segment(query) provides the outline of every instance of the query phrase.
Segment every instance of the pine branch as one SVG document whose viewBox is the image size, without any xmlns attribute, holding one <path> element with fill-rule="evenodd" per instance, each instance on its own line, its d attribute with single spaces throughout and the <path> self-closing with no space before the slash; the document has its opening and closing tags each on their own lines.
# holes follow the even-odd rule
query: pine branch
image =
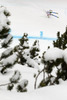
<svg viewBox="0 0 67 100">
<path fill-rule="evenodd" d="M 39 76 L 43 71 L 44 73 L 45 68 L 43 68 L 38 74 L 35 78 L 34 90 L 35 89 L 36 89 L 37 80 Z"/>
</svg>

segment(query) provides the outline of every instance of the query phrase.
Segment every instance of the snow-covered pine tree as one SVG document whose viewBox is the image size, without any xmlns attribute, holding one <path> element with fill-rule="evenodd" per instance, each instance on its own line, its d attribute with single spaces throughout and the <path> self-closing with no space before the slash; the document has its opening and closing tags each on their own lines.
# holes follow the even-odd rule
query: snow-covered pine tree
<svg viewBox="0 0 67 100">
<path fill-rule="evenodd" d="M 0 64 L 1 68 L 0 66 L 1 70 L 1 73 L 5 73 L 3 72 L 9 67 L 13 66 L 13 63 L 14 65 L 17 59 L 17 55 L 15 54 L 13 54 L 13 49 L 9 47 L 13 37 L 12 36 L 9 32 L 10 32 L 10 27 L 9 29 L 10 22 L 8 18 L 10 16 L 10 12 L 5 8 L 7 7 L 0 6 L 0 52 L 1 50 L 0 54 L 1 52 L 0 60 Z M 4 48 L 4 49 L 3 50 L 3 48 Z"/>
<path fill-rule="evenodd" d="M 53 46 L 55 47 L 59 47 L 57 48 L 63 49 L 67 48 L 67 28 L 66 26 L 66 30 L 63 34 L 62 33 L 60 37 L 60 32 L 57 33 L 57 40 L 55 41 L 53 41 Z"/>
<path fill-rule="evenodd" d="M 29 56 L 29 50 L 28 37 L 27 38 L 28 34 L 26 33 L 24 33 L 21 39 L 18 40 L 20 41 L 19 45 L 18 45 L 14 48 L 14 52 L 17 52 L 18 53 L 19 63 L 23 65 L 26 63 L 26 56 Z"/>
<path fill-rule="evenodd" d="M 66 26 L 66 30 L 63 34 L 62 33 L 60 37 L 60 32 L 57 33 L 57 40 L 55 41 L 53 41 L 53 46 L 56 47 L 57 47 L 66 51 L 67 45 L 67 28 Z M 65 57 L 64 57 L 61 63 L 61 66 L 59 70 L 58 68 L 57 75 L 57 79 L 56 80 L 59 78 L 63 78 L 61 79 L 66 80 L 67 78 L 67 64 L 64 60 Z M 56 63 L 57 65 L 59 61 L 60 63 L 60 58 Z"/>
<path fill-rule="evenodd" d="M 22 64 L 22 65 L 26 64 L 30 67 L 35 68 L 39 70 L 38 64 L 40 63 L 37 61 L 39 59 L 34 59 L 38 54 L 36 53 L 38 50 L 39 52 L 39 45 L 37 41 L 35 43 L 34 47 L 33 46 L 30 48 L 28 42 L 28 34 L 24 33 L 21 39 L 18 40 L 20 41 L 19 45 L 15 46 L 14 51 L 15 52 L 17 53 L 18 57 L 18 63 Z M 36 51 L 34 54 L 36 56 L 33 58 L 30 57 L 33 55 L 33 54 L 30 54 L 30 49 L 31 51 L 32 53 L 33 49 L 31 48 L 34 48 L 36 49 Z M 37 47 L 36 48 L 36 46 L 37 46 Z"/>
<path fill-rule="evenodd" d="M 1 47 L 5 48 L 9 46 L 10 42 L 11 42 L 13 37 L 11 36 L 13 35 L 9 34 L 10 30 L 9 26 L 10 24 L 10 22 L 8 18 L 10 16 L 10 12 L 5 8 L 6 7 L 0 6 L 0 47 Z"/>
<path fill-rule="evenodd" d="M 34 60 L 36 63 L 40 64 L 39 58 L 40 60 L 39 56 L 40 58 L 39 53 L 40 49 L 39 44 L 39 40 L 35 40 L 29 51 L 30 53 L 30 58 Z"/>
</svg>

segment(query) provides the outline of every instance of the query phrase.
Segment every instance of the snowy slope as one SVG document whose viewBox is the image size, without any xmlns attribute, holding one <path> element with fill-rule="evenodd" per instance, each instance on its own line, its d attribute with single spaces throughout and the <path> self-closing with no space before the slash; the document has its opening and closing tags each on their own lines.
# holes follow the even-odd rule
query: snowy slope
<svg viewBox="0 0 67 100">
<path fill-rule="evenodd" d="M 30 37 L 31 36 L 38 36 L 39 38 L 40 34 L 40 31 L 43 31 L 43 36 L 46 37 L 56 38 L 56 35 L 59 30 L 61 34 L 64 33 L 66 25 L 67 25 L 67 1 L 65 0 L 65 1 L 63 0 L 58 2 L 58 0 L 56 1 L 50 0 L 52 1 L 48 0 L 0 0 L 0 4 L 6 6 L 9 10 L 11 13 L 11 17 L 9 18 L 11 22 L 11 34 L 13 35 L 17 35 L 18 37 L 18 35 L 22 36 L 24 32 L 28 33 Z M 50 10 L 48 9 L 52 9 L 54 11 L 58 12 L 58 14 L 59 18 L 56 18 L 52 16 L 49 18 L 47 18 L 45 11 Z M 52 41 L 49 42 L 48 40 L 42 41 L 44 40 L 40 41 L 40 44 L 42 45 L 40 45 L 43 50 L 42 51 L 47 47 L 47 46 L 52 45 Z M 15 40 L 12 45 L 18 44 L 17 43 L 17 41 Z M 34 40 L 29 40 L 31 41 L 30 44 L 32 44 Z M 44 41 L 44 45 L 43 43 Z"/>
<path fill-rule="evenodd" d="M 16 88 L 15 90 L 16 86 L 10 93 L 10 91 L 6 91 L 6 86 L 4 90 L 4 87 L 0 87 L 0 99 L 5 100 L 23 100 L 21 99 L 26 100 L 67 100 L 67 81 L 64 82 L 60 80 L 61 84 L 60 85 L 50 86 L 42 88 L 35 90 L 33 90 L 34 86 L 33 88 L 34 84 L 34 78 L 33 77 L 34 73 L 37 73 L 37 70 L 35 69 L 29 68 L 25 66 L 25 67 L 18 64 L 16 64 L 13 69 L 11 69 L 9 73 L 2 76 L 0 73 L 0 84 L 3 83 L 1 84 L 8 83 L 8 79 L 12 76 L 14 71 L 17 70 L 21 72 L 22 73 L 22 77 L 20 78 L 24 79 L 28 79 L 29 81 L 29 83 L 27 87 L 28 91 L 27 93 L 20 93 L 16 92 Z"/>
<path fill-rule="evenodd" d="M 56 37 L 57 30 L 58 32 L 59 30 L 62 34 L 65 30 L 65 28 L 67 24 L 67 12 L 66 1 L 62 1 L 61 3 L 59 2 L 57 2 L 58 0 L 56 2 L 52 0 L 52 4 L 51 2 L 48 1 L 50 0 L 44 1 L 46 0 L 38 0 L 40 1 L 32 0 L 33 1 L 29 0 L 5 0 L 7 1 L 3 0 L 0 0 L 3 3 L 0 3 L 0 4 L 4 4 L 9 10 L 11 13 L 11 18 L 10 16 L 11 24 L 12 34 L 17 35 L 21 35 L 25 32 L 29 34 L 31 37 L 31 35 L 35 36 L 39 36 L 40 35 L 40 31 L 43 31 L 44 32 L 44 36 L 51 37 Z M 51 9 L 54 11 L 58 12 L 59 14 L 58 13 L 59 18 L 55 18 L 52 16 L 51 18 L 47 18 L 45 11 Z"/>
</svg>

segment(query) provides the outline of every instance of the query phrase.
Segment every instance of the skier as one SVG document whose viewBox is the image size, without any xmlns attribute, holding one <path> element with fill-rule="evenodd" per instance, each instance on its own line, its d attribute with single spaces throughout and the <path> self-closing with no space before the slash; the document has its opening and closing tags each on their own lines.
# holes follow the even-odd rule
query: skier
<svg viewBox="0 0 67 100">
<path fill-rule="evenodd" d="M 46 12 L 46 13 L 49 19 L 51 15 L 52 16 L 59 18 L 59 17 L 54 14 L 59 14 L 56 12 L 54 12 L 51 10 L 47 11 Z"/>
<path fill-rule="evenodd" d="M 49 19 L 50 15 L 51 17 L 52 10 L 48 10 L 50 11 L 46 11 L 46 13 Z"/>
</svg>

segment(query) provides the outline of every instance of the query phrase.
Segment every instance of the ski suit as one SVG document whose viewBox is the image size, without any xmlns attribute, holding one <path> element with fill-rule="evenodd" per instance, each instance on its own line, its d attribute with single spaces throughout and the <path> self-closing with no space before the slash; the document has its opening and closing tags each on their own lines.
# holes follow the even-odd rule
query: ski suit
<svg viewBox="0 0 67 100">
<path fill-rule="evenodd" d="M 48 17 L 49 18 L 52 13 L 52 10 L 50 10 L 46 12 Z"/>
</svg>

